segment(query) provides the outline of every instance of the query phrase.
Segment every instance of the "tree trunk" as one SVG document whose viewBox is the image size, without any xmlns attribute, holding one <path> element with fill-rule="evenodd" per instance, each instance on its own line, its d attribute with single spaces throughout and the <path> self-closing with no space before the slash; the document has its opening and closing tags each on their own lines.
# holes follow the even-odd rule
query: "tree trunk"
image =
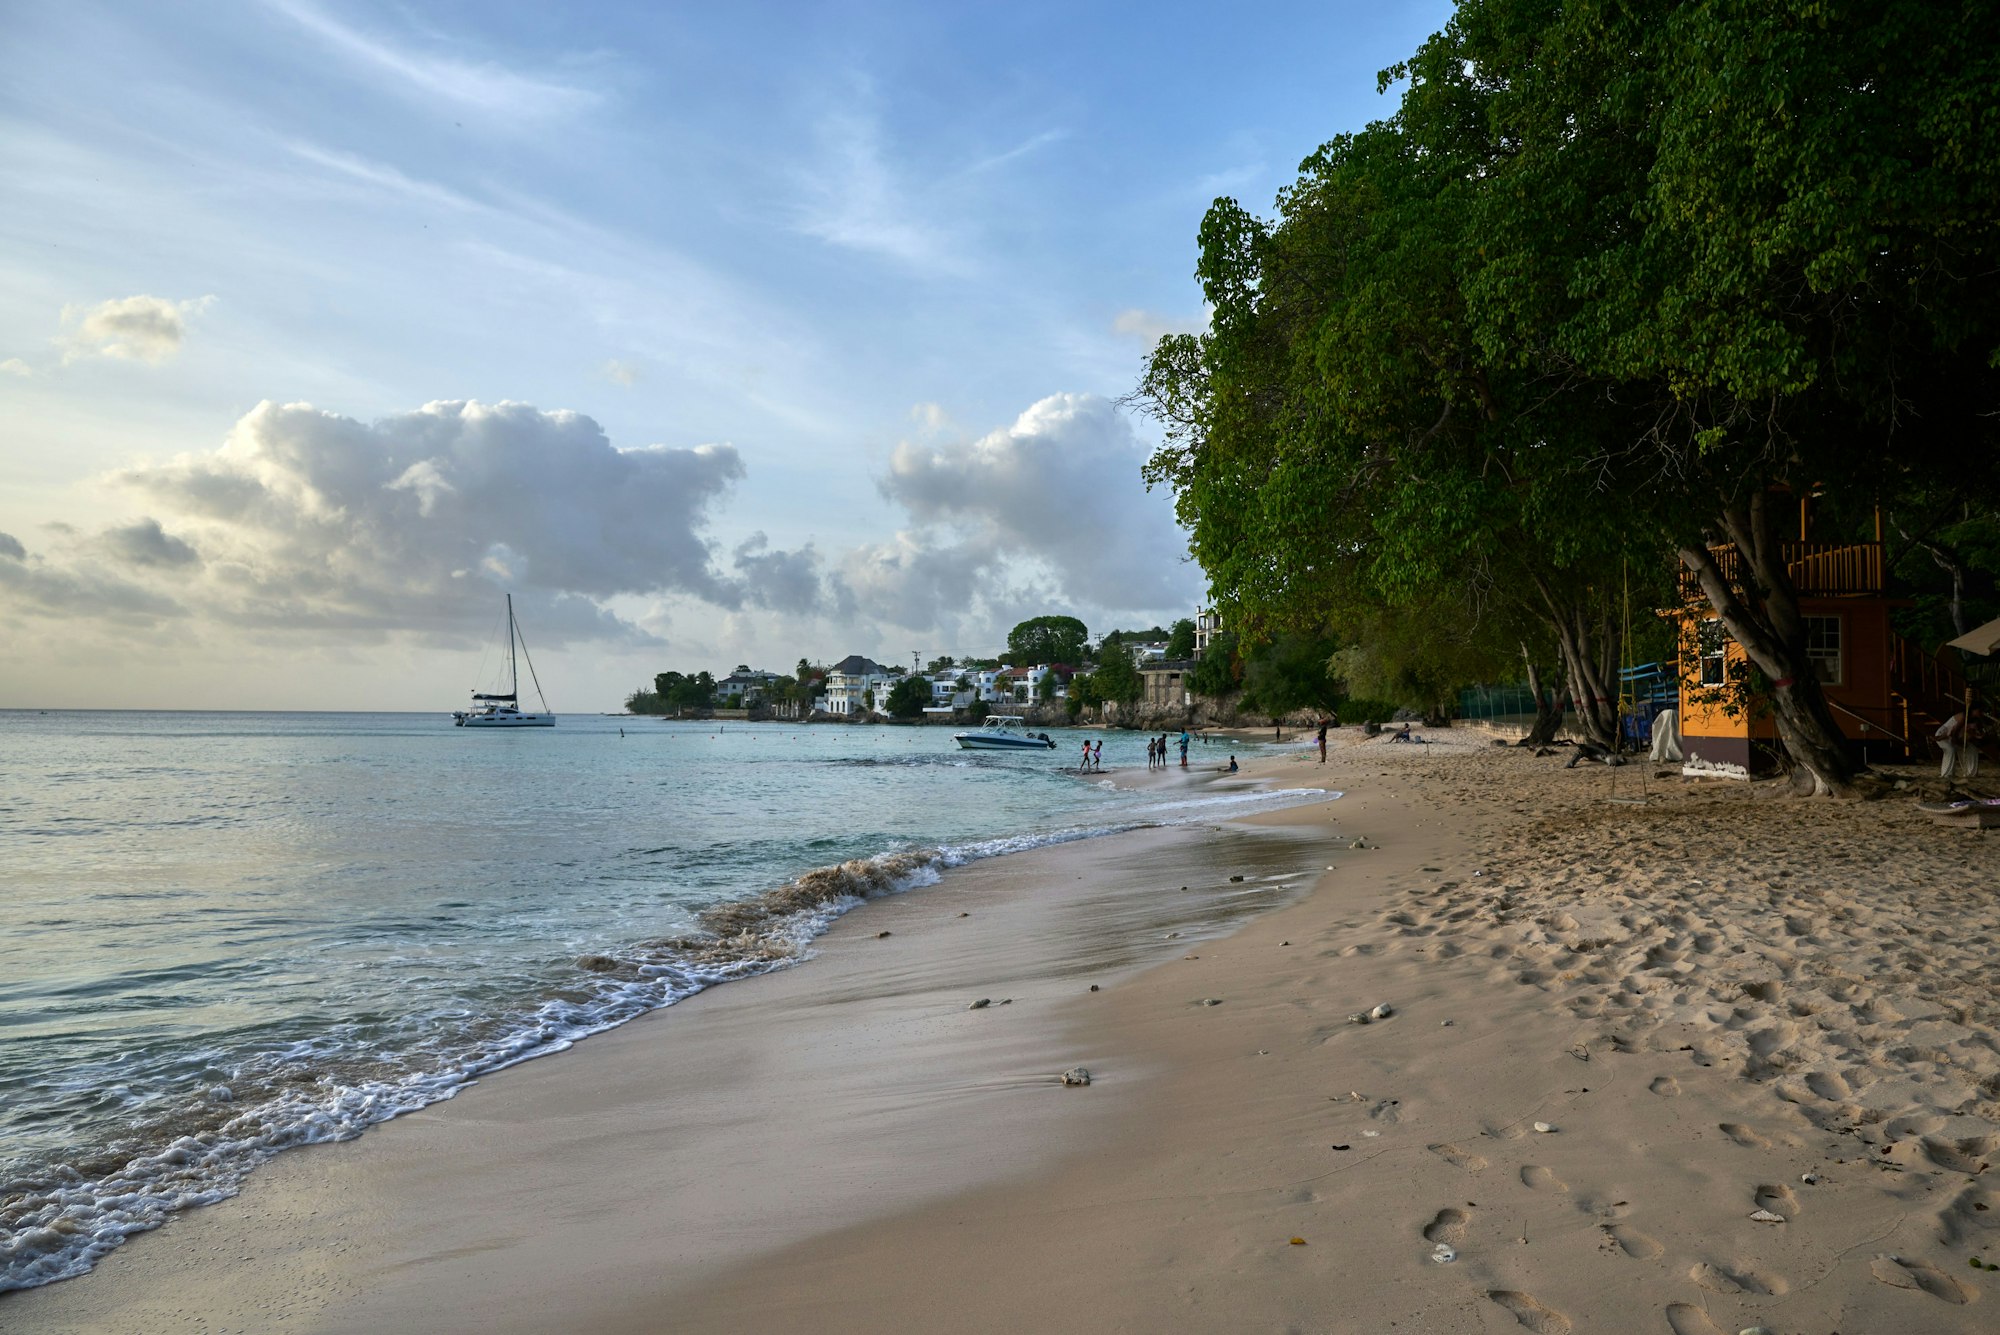
<svg viewBox="0 0 2000 1335">
<path fill-rule="evenodd" d="M 1720 516 L 1721 527 L 1736 547 L 1743 578 L 1739 589 L 1724 578 L 1707 546 L 1683 546 L 1678 549 L 1683 564 L 1695 574 L 1713 610 L 1752 663 L 1770 681 L 1770 701 L 1780 740 L 1791 759 L 1809 776 L 1815 796 L 1847 792 L 1859 768 L 1835 720 L 1804 649 L 1805 633 L 1796 592 L 1783 558 L 1782 543 L 1774 540 L 1761 489 L 1744 505 L 1726 505 Z"/>
<path fill-rule="evenodd" d="M 1602 618 L 1606 635 L 1592 637 L 1590 609 L 1585 603 L 1559 596 L 1548 581 L 1537 574 L 1533 577 L 1544 603 L 1543 615 L 1554 630 L 1578 716 L 1578 727 L 1589 741 L 1613 750 L 1617 749 L 1619 736 L 1615 670 L 1607 674 L 1603 664 L 1616 662 L 1617 650 L 1608 613 Z"/>
<path fill-rule="evenodd" d="M 1916 542 L 1950 578 L 1952 592 L 1949 606 L 1955 636 L 1965 636 L 1971 628 L 1967 625 L 1964 604 L 1968 573 L 1966 566 L 1952 549 L 1933 541 L 1920 539 Z"/>
<path fill-rule="evenodd" d="M 1520 649 L 1526 666 L 1528 686 L 1535 700 L 1536 718 L 1523 744 L 1532 747 L 1546 746 L 1553 740 L 1561 724 L 1562 714 L 1559 704 L 1548 697 L 1544 691 L 1538 666 L 1529 655 L 1527 647 L 1524 643 Z"/>
</svg>

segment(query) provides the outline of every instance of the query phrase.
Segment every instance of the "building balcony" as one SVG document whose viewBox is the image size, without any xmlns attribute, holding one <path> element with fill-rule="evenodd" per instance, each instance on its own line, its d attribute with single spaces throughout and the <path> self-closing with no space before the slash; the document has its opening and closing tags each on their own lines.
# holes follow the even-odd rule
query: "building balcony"
<svg viewBox="0 0 2000 1335">
<path fill-rule="evenodd" d="M 1881 597 L 1886 590 L 1883 547 L 1879 542 L 1839 543 L 1795 543 L 1782 544 L 1786 565 L 1799 596 L 1813 598 Z M 1740 589 L 1745 565 L 1733 543 L 1710 548 L 1721 575 Z M 1684 602 L 1698 603 L 1706 600 L 1695 574 L 1683 568 L 1679 573 L 1679 591 Z"/>
</svg>

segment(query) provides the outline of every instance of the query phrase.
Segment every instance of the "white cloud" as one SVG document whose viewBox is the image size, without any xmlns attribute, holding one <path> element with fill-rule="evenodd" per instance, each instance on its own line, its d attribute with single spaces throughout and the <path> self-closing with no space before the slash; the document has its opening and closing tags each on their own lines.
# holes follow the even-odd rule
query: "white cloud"
<svg viewBox="0 0 2000 1335">
<path fill-rule="evenodd" d="M 1142 309 L 1134 308 L 1120 312 L 1113 320 L 1113 330 L 1118 334 L 1136 338 L 1150 347 L 1163 337 L 1174 334 L 1200 333 L 1208 329 L 1209 317 L 1206 311 L 1199 320 L 1178 319 Z"/>
<path fill-rule="evenodd" d="M 1044 147 L 1068 138 L 1068 130 L 1054 129 L 1035 134 L 1013 147 L 974 162 L 961 171 L 961 175 L 969 176 L 984 173 L 1029 155 Z"/>
<path fill-rule="evenodd" d="M 175 356 L 186 336 L 189 318 L 207 309 L 214 297 L 177 302 L 146 295 L 106 301 L 94 306 L 66 306 L 63 311 L 65 361 L 98 356 L 158 363 Z"/>
<path fill-rule="evenodd" d="M 492 596 L 504 584 L 535 605 L 540 641 L 646 638 L 604 605 L 620 595 L 681 592 L 733 607 L 746 597 L 742 585 L 714 570 L 704 529 L 710 508 L 744 472 L 731 446 L 615 448 L 591 418 L 514 403 L 441 402 L 369 424 L 302 405 L 261 404 L 239 421 L 219 449 L 114 473 L 109 482 L 156 513 L 89 538 L 59 537 L 53 550 L 0 568 L 0 604 L 52 617 L 93 618 L 102 608 L 82 590 L 116 587 L 119 608 L 159 617 L 186 612 L 204 621 L 262 630 L 390 633 L 449 638 L 490 619 Z M 767 563 L 785 554 L 751 552 Z"/>
<path fill-rule="evenodd" d="M 600 96 L 590 90 L 511 70 L 493 61 L 473 63 L 451 55 L 434 55 L 408 49 L 339 21 L 305 0 L 266 0 L 272 6 L 324 41 L 327 46 L 398 90 L 413 90 L 455 105 L 505 119 L 537 119 L 573 113 L 597 105 Z"/>
<path fill-rule="evenodd" d="M 1026 609 L 1086 612 L 1099 621 L 1159 617 L 1187 609 L 1201 589 L 1166 500 L 1146 492 L 1139 481 L 1146 450 L 1111 402 L 1094 395 L 1057 394 L 1032 405 L 1011 425 L 968 443 L 934 447 L 905 442 L 897 447 L 880 491 L 905 511 L 912 525 L 893 540 L 845 553 L 833 577 L 836 604 L 856 615 L 916 630 L 956 630 L 992 637 Z"/>
<path fill-rule="evenodd" d="M 745 466 L 734 446 L 616 448 L 590 417 L 517 403 L 439 402 L 369 424 L 302 404 L 261 404 L 238 421 L 218 448 L 126 469 L 104 479 L 112 492 L 139 502 L 136 517 L 92 533 L 45 523 L 40 551 L 0 533 L 0 620 L 34 618 L 58 638 L 95 623 L 127 634 L 171 622 L 176 645 L 351 645 L 362 641 L 456 646 L 486 630 L 500 590 L 512 591 L 540 646 L 653 643 L 674 606 L 678 655 L 694 636 L 716 655 L 871 652 L 914 631 L 924 643 L 988 650 L 1024 615 L 1073 612 L 1100 629 L 1183 615 L 1200 591 L 1167 500 L 1140 487 L 1144 447 L 1112 404 L 1097 396 L 1060 394 L 1035 403 L 1010 425 L 973 440 L 901 444 L 878 487 L 905 522 L 888 540 L 830 552 L 810 541 L 781 548 L 761 531 L 719 550 L 708 525 Z"/>
<path fill-rule="evenodd" d="M 879 121 L 864 111 L 846 108 L 825 115 L 816 127 L 821 156 L 799 176 L 804 201 L 798 213 L 797 230 L 836 246 L 882 256 L 914 269 L 955 273 L 965 266 L 960 246 L 925 215 L 920 204 L 926 193 L 905 185 L 885 153 Z M 869 92 L 864 84 L 855 95 L 864 100 Z"/>
<path fill-rule="evenodd" d="M 764 533 L 758 532 L 737 546 L 732 555 L 742 602 L 783 612 L 804 613 L 818 610 L 824 605 L 820 557 L 811 543 L 795 551 L 772 550 Z"/>
<path fill-rule="evenodd" d="M 33 374 L 32 368 L 26 362 L 19 358 L 9 358 L 0 362 L 0 373 L 25 378 Z"/>
<path fill-rule="evenodd" d="M 632 387 L 641 377 L 640 367 L 630 362 L 616 359 L 611 359 L 604 364 L 600 372 L 604 379 L 624 387 Z"/>
<path fill-rule="evenodd" d="M 488 212 L 485 206 L 441 184 L 413 177 L 389 165 L 372 161 L 353 154 L 325 148 L 303 141 L 290 141 L 284 146 L 293 156 L 354 182 L 421 204 L 452 212 Z"/>
</svg>

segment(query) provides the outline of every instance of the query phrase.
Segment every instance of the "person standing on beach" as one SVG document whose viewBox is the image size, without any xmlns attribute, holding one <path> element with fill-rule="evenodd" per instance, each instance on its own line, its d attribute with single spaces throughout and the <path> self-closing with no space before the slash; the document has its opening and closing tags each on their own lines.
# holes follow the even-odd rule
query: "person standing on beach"
<svg viewBox="0 0 2000 1335">
<path fill-rule="evenodd" d="M 1326 764 L 1327 748 L 1328 723 L 1326 719 L 1322 718 L 1317 728 L 1318 764 Z"/>
<path fill-rule="evenodd" d="M 1091 758 L 1091 745 L 1087 739 L 1082 742 L 1082 753 L 1079 768 L 1079 773 L 1088 772 Z"/>
<path fill-rule="evenodd" d="M 1092 766 L 1094 770 L 1101 772 L 1102 768 L 1102 741 L 1100 740 L 1094 744 L 1092 762 Z"/>
<path fill-rule="evenodd" d="M 1943 754 L 1940 775 L 1944 779 L 1971 779 L 1977 775 L 1979 758 L 1975 737 L 1976 730 L 1983 717 L 1983 710 L 1977 705 L 1953 714 L 1934 734 Z"/>
<path fill-rule="evenodd" d="M 1179 759 L 1181 768 L 1188 768 L 1188 751 L 1190 743 L 1189 733 L 1184 729 L 1179 740 Z"/>
</svg>

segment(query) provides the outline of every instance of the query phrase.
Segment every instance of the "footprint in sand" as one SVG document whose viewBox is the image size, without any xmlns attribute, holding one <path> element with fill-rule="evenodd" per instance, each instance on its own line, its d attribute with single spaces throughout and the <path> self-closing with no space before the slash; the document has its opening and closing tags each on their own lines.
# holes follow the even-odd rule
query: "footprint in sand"
<svg viewBox="0 0 2000 1335">
<path fill-rule="evenodd" d="M 2000 1145 L 2000 1137 L 1989 1136 L 1969 1138 L 1950 1141 L 1938 1136 L 1924 1135 L 1921 1140 L 1924 1155 L 1934 1165 L 1951 1171 L 1972 1175 L 1985 1171 L 1997 1145 Z"/>
<path fill-rule="evenodd" d="M 1743 1125 L 1734 1123 L 1721 1123 L 1718 1129 L 1736 1145 L 1747 1148 L 1770 1148 L 1771 1143 L 1760 1135 Z"/>
<path fill-rule="evenodd" d="M 1955 1246 L 1968 1241 L 1982 1248 L 1986 1245 L 1985 1234 L 2000 1227 L 2000 1196 L 1990 1195 L 1985 1189 L 1974 1187 L 1960 1193 L 1937 1217 L 1939 1228 L 1939 1241 L 1948 1246 Z"/>
<path fill-rule="evenodd" d="M 1438 1210 L 1432 1221 L 1421 1232 L 1426 1241 L 1458 1247 L 1465 1238 L 1470 1217 L 1467 1211 L 1448 1207 Z"/>
<path fill-rule="evenodd" d="M 1733 1261 L 1730 1269 L 1724 1269 L 1707 1262 L 1699 1262 L 1690 1269 L 1689 1278 L 1700 1287 L 1719 1294 L 1735 1294 L 1746 1293 L 1762 1296 L 1781 1296 L 1789 1292 L 1789 1284 L 1780 1277 L 1762 1275 Z"/>
<path fill-rule="evenodd" d="M 1951 1304 L 1960 1305 L 1968 1302 L 1974 1291 L 1925 1260 L 1893 1256 L 1881 1256 L 1872 1261 L 1871 1274 L 1876 1280 L 1895 1287 L 1922 1291 Z"/>
<path fill-rule="evenodd" d="M 1798 1199 L 1788 1186 L 1781 1184 L 1761 1184 L 1756 1189 L 1754 1199 L 1756 1209 L 1774 1212 L 1790 1219 L 1796 1219 L 1801 1212 Z"/>
<path fill-rule="evenodd" d="M 1740 1277 L 1723 1270 L 1707 1262 L 1698 1262 L 1689 1270 L 1689 1278 L 1700 1287 L 1719 1294 L 1735 1294 L 1744 1292 L 1746 1288 Z"/>
<path fill-rule="evenodd" d="M 1566 1192 L 1569 1187 L 1550 1170 L 1543 1166 L 1530 1164 L 1523 1167 L 1519 1174 L 1522 1184 L 1534 1190 Z"/>
<path fill-rule="evenodd" d="M 1728 1333 L 1714 1323 L 1701 1308 L 1685 1303 L 1673 1303 L 1665 1309 L 1666 1318 L 1674 1335 L 1728 1335 Z"/>
<path fill-rule="evenodd" d="M 1572 1324 L 1566 1316 L 1548 1307 L 1526 1293 L 1508 1290 L 1488 1291 L 1487 1297 L 1510 1312 L 1522 1326 L 1538 1335 L 1570 1335 Z"/>
<path fill-rule="evenodd" d="M 1428 1146 L 1429 1150 L 1452 1165 L 1470 1173 L 1480 1172 L 1488 1166 L 1488 1160 L 1480 1155 L 1449 1143 L 1441 1143 Z"/>
<path fill-rule="evenodd" d="M 1644 1233 L 1625 1225 L 1603 1226 L 1603 1232 L 1610 1241 L 1615 1243 L 1626 1255 L 1635 1259 L 1648 1261 L 1657 1260 L 1664 1252 L 1665 1248 L 1660 1242 Z"/>
<path fill-rule="evenodd" d="M 1374 1105 L 1367 1114 L 1370 1119 L 1392 1124 L 1400 1121 L 1399 1100 L 1389 1099 Z"/>
<path fill-rule="evenodd" d="M 1674 1097 L 1680 1094 L 1681 1090 L 1677 1080 L 1671 1076 L 1661 1076 L 1654 1079 L 1648 1086 L 1649 1091 L 1655 1095 L 1663 1097 Z"/>
</svg>

